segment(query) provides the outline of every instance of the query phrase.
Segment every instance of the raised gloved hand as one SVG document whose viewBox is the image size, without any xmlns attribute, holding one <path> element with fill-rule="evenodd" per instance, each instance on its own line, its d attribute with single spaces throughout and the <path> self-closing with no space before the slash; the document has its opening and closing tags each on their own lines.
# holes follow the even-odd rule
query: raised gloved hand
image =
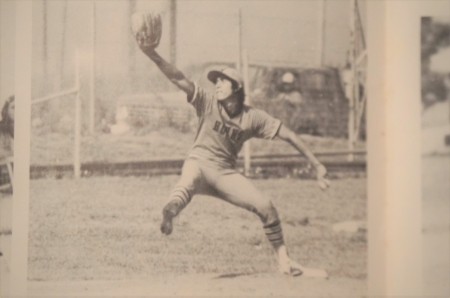
<svg viewBox="0 0 450 298">
<path fill-rule="evenodd" d="M 152 51 L 159 45 L 162 33 L 162 24 L 161 17 L 159 13 L 151 12 L 137 12 L 132 15 L 131 20 L 131 26 L 133 33 L 140 48 L 145 52 Z"/>
</svg>

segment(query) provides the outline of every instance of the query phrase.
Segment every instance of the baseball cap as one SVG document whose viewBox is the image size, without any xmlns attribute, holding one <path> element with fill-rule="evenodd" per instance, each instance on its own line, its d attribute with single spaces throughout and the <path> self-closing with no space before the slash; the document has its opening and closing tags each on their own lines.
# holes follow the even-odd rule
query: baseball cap
<svg viewBox="0 0 450 298">
<path fill-rule="evenodd" d="M 242 77 L 237 70 L 233 68 L 228 67 L 221 70 L 213 70 L 208 73 L 207 77 L 211 82 L 215 84 L 218 77 L 224 77 L 230 80 L 235 83 L 238 87 L 238 89 L 242 88 L 243 86 L 243 81 Z"/>
</svg>

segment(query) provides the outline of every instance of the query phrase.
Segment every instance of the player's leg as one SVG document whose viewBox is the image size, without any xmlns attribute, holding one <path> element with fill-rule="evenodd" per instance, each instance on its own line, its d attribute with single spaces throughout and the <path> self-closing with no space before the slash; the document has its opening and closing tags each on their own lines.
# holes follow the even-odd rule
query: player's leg
<svg viewBox="0 0 450 298">
<path fill-rule="evenodd" d="M 222 175 L 218 177 L 214 186 L 218 193 L 219 197 L 227 201 L 232 204 L 245 209 L 257 215 L 261 220 L 265 234 L 267 238 L 274 250 L 277 256 L 280 271 L 291 274 L 291 269 L 283 234 L 282 226 L 276 209 L 270 200 L 261 193 L 248 179 L 237 173 Z M 297 273 L 301 274 L 301 271 Z"/>
<path fill-rule="evenodd" d="M 266 237 L 272 246 L 277 257 L 279 269 L 282 273 L 293 275 L 302 275 L 318 277 L 326 277 L 326 271 L 307 268 L 291 260 L 286 247 L 281 222 L 276 209 L 270 200 L 261 193 L 248 179 L 237 173 L 232 174 L 223 175 L 218 178 L 214 186 L 218 193 L 219 197 L 239 207 L 244 208 L 256 214 L 261 220 Z"/>
<path fill-rule="evenodd" d="M 177 184 L 173 189 L 169 197 L 169 200 L 163 209 L 163 219 L 161 225 L 161 232 L 167 235 L 171 234 L 173 227 L 173 220 L 190 202 L 196 192 L 202 177 L 201 171 L 196 161 L 190 160 L 186 160 L 183 167 L 181 176 Z"/>
</svg>

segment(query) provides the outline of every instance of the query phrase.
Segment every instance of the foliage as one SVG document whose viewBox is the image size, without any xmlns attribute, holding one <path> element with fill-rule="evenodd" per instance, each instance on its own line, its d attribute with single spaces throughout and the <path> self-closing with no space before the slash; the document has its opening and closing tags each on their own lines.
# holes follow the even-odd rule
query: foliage
<svg viewBox="0 0 450 298">
<path fill-rule="evenodd" d="M 445 23 L 439 22 L 430 17 L 424 17 L 422 20 L 421 43 L 421 63 L 422 85 L 422 99 L 424 107 L 427 107 L 431 105 L 436 101 L 446 100 L 447 96 L 447 90 L 444 82 L 445 74 L 434 73 L 430 69 L 430 62 L 432 55 L 436 54 L 441 48 L 450 47 L 450 23 Z"/>
</svg>

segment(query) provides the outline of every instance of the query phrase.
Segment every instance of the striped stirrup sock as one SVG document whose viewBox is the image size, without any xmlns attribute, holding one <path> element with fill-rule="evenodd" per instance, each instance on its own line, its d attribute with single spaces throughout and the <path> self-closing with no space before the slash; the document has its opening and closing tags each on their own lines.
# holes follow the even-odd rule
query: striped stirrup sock
<svg viewBox="0 0 450 298">
<path fill-rule="evenodd" d="M 170 197 L 171 202 L 176 202 L 178 207 L 178 211 L 177 213 L 187 206 L 191 200 L 192 197 L 188 190 L 184 187 L 180 186 L 176 186 L 172 191 Z"/>
<path fill-rule="evenodd" d="M 264 231 L 268 240 L 275 249 L 279 247 L 284 244 L 283 233 L 280 221 L 276 219 L 276 221 L 270 224 L 264 226 Z"/>
</svg>

